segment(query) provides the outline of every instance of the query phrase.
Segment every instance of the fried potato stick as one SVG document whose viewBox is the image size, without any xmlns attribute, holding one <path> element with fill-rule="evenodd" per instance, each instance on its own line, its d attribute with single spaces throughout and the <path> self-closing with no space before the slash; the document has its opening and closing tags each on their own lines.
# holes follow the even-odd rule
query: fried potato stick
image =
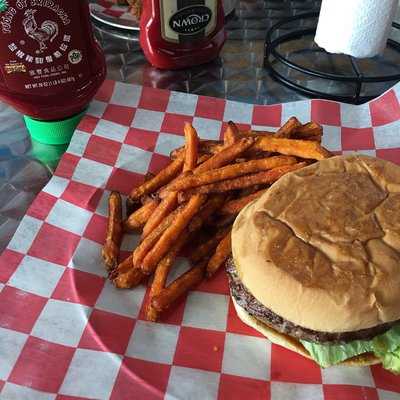
<svg viewBox="0 0 400 400">
<path fill-rule="evenodd" d="M 173 244 L 195 215 L 199 212 L 200 208 L 206 200 L 206 196 L 199 194 L 200 195 L 195 195 L 189 199 L 188 203 L 184 205 L 183 209 L 179 212 L 177 214 L 171 224 L 163 233 L 157 242 L 144 258 L 140 266 L 142 270 L 145 274 L 151 274 L 155 269 L 158 263 L 169 250 Z"/>
<path fill-rule="evenodd" d="M 183 171 L 185 172 L 194 170 L 197 165 L 198 159 L 198 149 L 199 139 L 196 131 L 191 124 L 185 122 L 184 130 L 186 143 L 185 148 L 185 155 Z"/>
<path fill-rule="evenodd" d="M 139 268 L 134 268 L 132 265 L 132 254 L 121 263 L 118 266 L 112 273 L 110 277 L 114 284 L 117 288 L 126 289 L 130 289 L 135 287 L 143 281 L 146 276 Z"/>
<path fill-rule="evenodd" d="M 151 305 L 152 299 L 156 296 L 158 296 L 165 287 L 168 275 L 171 268 L 174 262 L 180 251 L 186 242 L 188 237 L 187 235 L 182 235 L 169 251 L 162 259 L 158 264 L 155 272 L 153 281 L 150 289 L 149 300 L 146 311 L 146 319 L 153 322 L 157 321 L 159 317 L 159 312 Z"/>
<path fill-rule="evenodd" d="M 181 200 L 184 201 L 192 195 L 199 194 L 217 193 L 240 189 L 259 184 L 268 184 L 274 182 L 287 173 L 301 168 L 307 165 L 304 161 L 296 164 L 279 167 L 269 170 L 249 175 L 242 176 L 237 178 L 218 182 L 189 189 L 186 191 L 181 193 Z"/>
<path fill-rule="evenodd" d="M 266 131 L 247 130 L 240 130 L 240 136 L 243 137 L 250 137 L 248 136 L 255 138 L 261 136 L 273 137 L 275 134 L 274 132 Z"/>
<path fill-rule="evenodd" d="M 141 204 L 144 205 L 150 202 L 151 202 L 155 201 L 160 202 L 160 200 L 158 196 L 157 192 L 154 192 L 154 193 L 147 195 L 142 196 L 140 200 Z"/>
<path fill-rule="evenodd" d="M 189 239 L 189 235 L 198 231 L 209 216 L 213 214 L 224 202 L 224 196 L 216 195 L 207 200 L 207 201 L 196 216 L 192 220 L 189 225 L 181 235 L 177 242 L 173 245 L 171 249 L 163 259 L 158 263 L 150 293 L 150 301 L 154 296 L 158 295 L 164 286 L 170 269 L 179 252 Z M 147 319 L 153 321 L 157 321 L 159 314 L 150 303 L 147 309 Z M 215 247 L 216 247 L 219 241 L 215 242 Z"/>
<path fill-rule="evenodd" d="M 204 272 L 205 262 L 200 263 L 182 275 L 167 287 L 162 290 L 160 294 L 152 299 L 152 305 L 157 311 L 161 312 L 169 308 L 175 301 L 186 293 L 192 288 L 203 280 L 204 276 Z"/>
<path fill-rule="evenodd" d="M 317 135 L 319 136 L 315 135 L 317 136 L 311 136 L 302 138 L 301 140 L 308 141 L 312 141 L 317 143 L 320 144 L 322 143 L 322 135 Z"/>
<path fill-rule="evenodd" d="M 146 182 L 154 178 L 155 176 L 156 175 L 151 172 L 147 172 L 144 177 L 144 182 Z"/>
<path fill-rule="evenodd" d="M 132 201 L 140 199 L 143 195 L 149 194 L 160 188 L 162 186 L 168 183 L 179 174 L 182 170 L 184 162 L 184 151 L 180 152 L 178 157 L 156 175 L 155 176 L 138 187 L 134 188 L 129 195 L 129 199 Z"/>
<path fill-rule="evenodd" d="M 259 191 L 258 191 L 249 195 L 236 199 L 230 201 L 224 204 L 221 208 L 219 212 L 223 215 L 237 215 L 243 208 L 254 200 L 258 198 L 265 193 L 268 189 L 264 189 Z"/>
<path fill-rule="evenodd" d="M 212 155 L 221 151 L 224 147 L 224 145 L 222 141 L 218 140 L 208 140 L 200 139 L 199 142 L 199 153 L 203 155 Z M 183 146 L 171 151 L 170 156 L 171 159 L 175 159 L 185 150 L 185 146 Z"/>
<path fill-rule="evenodd" d="M 216 249 L 221 240 L 225 237 L 228 229 L 224 228 L 219 230 L 214 234 L 207 240 L 199 244 L 192 252 L 190 259 L 194 264 L 204 259 Z"/>
<path fill-rule="evenodd" d="M 160 202 L 156 200 L 150 200 L 140 208 L 130 215 L 123 223 L 124 231 L 127 232 L 142 229 L 146 223 L 146 222 L 157 208 Z"/>
<path fill-rule="evenodd" d="M 243 175 L 267 170 L 282 166 L 295 164 L 297 161 L 295 157 L 287 156 L 275 156 L 262 159 L 252 160 L 230 165 L 217 169 L 194 175 L 189 175 L 180 179 L 178 179 L 168 187 L 170 191 L 182 191 L 194 187 L 205 185 L 216 182 L 236 178 Z"/>
<path fill-rule="evenodd" d="M 141 263 L 143 259 L 149 251 L 154 245 L 163 233 L 172 223 L 175 217 L 183 208 L 183 206 L 180 206 L 165 218 L 147 237 L 143 239 L 133 252 L 133 267 L 139 268 Z"/>
<path fill-rule="evenodd" d="M 148 195 L 144 195 L 139 199 L 133 200 L 128 197 L 130 196 L 127 197 L 126 202 L 126 216 L 127 218 L 134 212 L 140 208 L 146 203 L 149 201 L 154 200 Z M 151 172 L 147 172 L 144 177 L 144 182 L 146 182 L 153 178 L 154 178 L 155 175 Z"/>
<path fill-rule="evenodd" d="M 302 124 L 300 123 L 296 117 L 291 117 L 276 133 L 273 137 L 280 138 L 291 138 L 297 130 L 301 128 Z"/>
<path fill-rule="evenodd" d="M 108 270 L 115 268 L 117 264 L 120 248 L 122 237 L 122 200 L 120 194 L 117 192 L 111 192 L 108 201 L 108 205 L 109 211 L 108 220 L 105 243 L 102 250 L 102 256 L 106 266 Z"/>
<path fill-rule="evenodd" d="M 225 262 L 231 253 L 232 249 L 231 248 L 231 230 L 229 230 L 225 237 L 221 240 L 216 249 L 214 254 L 213 254 L 208 263 L 206 269 L 206 275 L 208 278 L 212 277 Z"/>
<path fill-rule="evenodd" d="M 199 174 L 211 170 L 216 169 L 225 165 L 236 159 L 239 155 L 246 151 L 254 142 L 254 138 L 244 138 L 239 140 L 239 141 L 228 147 L 223 148 L 220 152 L 215 154 L 210 158 L 200 165 L 194 170 L 194 175 Z M 161 190 L 159 194 L 160 198 L 164 198 L 168 196 L 171 191 L 176 191 L 170 189 L 170 185 L 168 185 Z M 179 177 L 172 182 L 171 181 L 171 186 L 177 185 L 179 181 L 190 175 L 185 176 Z M 178 195 L 178 202 L 180 203 L 179 199 Z"/>
<path fill-rule="evenodd" d="M 211 155 L 207 154 L 203 154 L 199 156 L 198 159 L 197 165 L 199 165 L 205 162 L 206 161 L 210 158 L 211 158 Z"/>
<path fill-rule="evenodd" d="M 173 186 L 178 180 L 183 179 L 188 176 L 192 176 L 192 171 L 185 171 L 187 172 L 183 172 L 177 177 L 173 180 L 168 185 L 161 189 L 158 193 L 158 197 L 162 199 L 167 198 L 171 191 L 169 189 L 170 185 Z M 208 160 L 211 156 L 211 155 L 206 154 L 199 156 L 197 165 L 199 165 L 203 163 Z"/>
<path fill-rule="evenodd" d="M 175 209 L 178 203 L 177 200 L 177 192 L 172 192 L 165 198 L 161 202 L 153 211 L 148 217 L 145 223 L 142 234 L 142 238 L 144 238 L 150 234 L 161 222 L 163 219 Z"/>
<path fill-rule="evenodd" d="M 269 137 L 259 137 L 251 150 L 257 150 L 274 152 L 282 154 L 300 157 L 306 159 L 322 160 L 331 156 L 330 152 L 324 148 L 318 143 L 311 141 L 292 139 L 288 139 Z"/>
<path fill-rule="evenodd" d="M 229 121 L 226 129 L 224 133 L 224 144 L 225 146 L 229 146 L 235 143 L 239 140 L 239 137 L 240 133 L 238 127 L 231 121 Z"/>
<path fill-rule="evenodd" d="M 161 224 L 146 237 L 133 252 L 133 266 L 139 267 L 141 262 L 147 253 L 154 245 L 162 234 L 172 223 L 176 215 L 183 209 L 183 205 L 181 205 L 163 220 Z M 225 195 L 217 194 L 210 197 L 202 207 L 197 215 L 193 218 L 188 227 L 188 233 L 192 233 L 198 230 L 212 214 L 222 206 L 225 200 Z"/>
<path fill-rule="evenodd" d="M 206 222 L 223 204 L 225 200 L 225 196 L 220 194 L 209 196 L 209 198 L 200 210 L 197 215 L 194 216 L 188 227 L 188 234 L 195 232 L 201 228 Z"/>
<path fill-rule="evenodd" d="M 313 121 L 312 121 L 308 123 L 304 125 L 303 125 L 296 130 L 294 137 L 298 139 L 311 139 L 311 137 L 315 137 L 322 136 L 323 134 L 323 129 L 321 125 Z"/>
<path fill-rule="evenodd" d="M 145 237 L 159 225 L 165 216 L 175 209 L 178 203 L 177 200 L 177 193 L 171 192 L 159 205 L 149 217 L 143 229 L 143 237 Z M 196 131 L 190 123 L 186 123 L 184 128 L 186 141 L 185 154 L 183 170 L 184 174 L 193 170 L 197 166 L 198 160 L 198 136 Z"/>
<path fill-rule="evenodd" d="M 247 138 L 242 138 L 237 142 L 230 146 L 224 148 L 202 164 L 195 169 L 194 173 L 197 174 L 222 167 L 234 160 L 238 157 L 254 144 L 254 139 L 249 137 Z"/>
</svg>

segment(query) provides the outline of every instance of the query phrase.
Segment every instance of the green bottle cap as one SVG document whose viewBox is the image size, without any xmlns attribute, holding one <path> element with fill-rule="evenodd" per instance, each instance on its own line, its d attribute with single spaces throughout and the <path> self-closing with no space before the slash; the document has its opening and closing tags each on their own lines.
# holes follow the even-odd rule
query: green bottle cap
<svg viewBox="0 0 400 400">
<path fill-rule="evenodd" d="M 45 165 L 52 171 L 55 171 L 61 157 L 65 152 L 67 150 L 68 144 L 56 145 L 44 144 L 37 141 L 32 138 L 31 143 L 31 148 L 28 154 L 37 160 L 41 161 Z"/>
<path fill-rule="evenodd" d="M 63 120 L 53 121 L 46 121 L 34 119 L 28 116 L 24 116 L 25 123 L 32 138 L 41 143 L 56 145 L 65 144 L 69 143 L 75 130 L 85 113 L 86 110 L 78 114 Z"/>
<path fill-rule="evenodd" d="M 9 6 L 8 1 L 6 0 L 0 0 L 0 12 L 2 12 L 7 11 L 7 10 Z"/>
</svg>

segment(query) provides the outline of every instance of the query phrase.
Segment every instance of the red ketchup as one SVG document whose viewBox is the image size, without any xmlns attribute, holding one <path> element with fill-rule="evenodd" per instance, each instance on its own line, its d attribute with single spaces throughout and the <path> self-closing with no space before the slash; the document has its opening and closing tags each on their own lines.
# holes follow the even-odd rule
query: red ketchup
<svg viewBox="0 0 400 400">
<path fill-rule="evenodd" d="M 105 60 L 100 48 L 93 37 L 87 0 L 0 0 L 0 83 L 0 98 L 20 112 L 36 120 L 46 121 L 65 120 L 83 111 L 87 106 L 104 80 L 106 71 Z"/>
<path fill-rule="evenodd" d="M 179 69 L 208 62 L 217 57 L 224 43 L 226 36 L 224 29 L 224 14 L 222 0 L 144 0 L 140 26 L 140 43 L 147 59 L 154 66 L 161 69 Z"/>
</svg>

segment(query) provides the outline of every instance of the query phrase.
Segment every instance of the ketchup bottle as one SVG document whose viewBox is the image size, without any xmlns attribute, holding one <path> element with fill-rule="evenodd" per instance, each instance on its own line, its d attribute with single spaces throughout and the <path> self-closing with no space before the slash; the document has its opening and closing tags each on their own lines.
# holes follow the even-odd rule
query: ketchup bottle
<svg viewBox="0 0 400 400">
<path fill-rule="evenodd" d="M 140 26 L 140 44 L 148 61 L 154 66 L 161 69 L 179 69 L 208 62 L 217 57 L 224 43 L 226 36 L 224 29 L 224 14 L 222 0 L 144 0 Z"/>
<path fill-rule="evenodd" d="M 25 115 L 26 124 L 33 138 L 46 143 L 59 144 L 68 142 L 81 116 L 105 78 L 106 68 L 104 56 L 92 33 L 87 0 L 0 0 L 0 99 L 6 102 Z"/>
</svg>

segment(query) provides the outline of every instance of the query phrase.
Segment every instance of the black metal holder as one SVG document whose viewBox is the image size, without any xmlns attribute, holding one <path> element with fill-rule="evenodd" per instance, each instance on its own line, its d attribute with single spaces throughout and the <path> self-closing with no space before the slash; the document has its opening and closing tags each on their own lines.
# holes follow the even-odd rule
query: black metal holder
<svg viewBox="0 0 400 400">
<path fill-rule="evenodd" d="M 267 33 L 265 49 L 265 59 L 264 64 L 273 78 L 287 86 L 309 96 L 356 104 L 360 104 L 370 100 L 381 94 L 380 92 L 372 95 L 363 94 L 366 84 L 400 81 L 400 73 L 381 76 L 366 76 L 356 58 L 348 56 L 352 69 L 352 74 L 342 74 L 320 71 L 317 69 L 308 68 L 292 61 L 279 52 L 279 46 L 285 43 L 310 36 L 312 40 L 316 31 L 316 25 L 309 28 L 294 28 L 290 29 L 287 25 L 297 22 L 301 25 L 308 20 L 317 19 L 319 14 L 318 12 L 310 12 L 283 19 L 271 27 Z M 295 72 L 293 70 L 298 71 L 307 77 L 324 79 L 327 83 L 351 83 L 354 87 L 354 92 L 343 94 L 333 94 L 314 89 L 290 78 L 290 72 Z M 389 39 L 387 45 L 399 53 L 399 61 L 400 59 L 400 44 L 394 40 Z M 327 54 L 322 48 L 317 47 L 312 49 L 303 49 L 310 51 Z M 278 71 L 279 67 L 286 66 L 287 75 Z M 400 25 L 393 21 L 392 27 L 396 29 L 400 29 Z M 328 54 L 333 57 L 345 57 L 342 55 Z M 280 30 L 288 33 L 280 34 Z M 348 92 L 348 86 L 346 88 Z"/>
</svg>

